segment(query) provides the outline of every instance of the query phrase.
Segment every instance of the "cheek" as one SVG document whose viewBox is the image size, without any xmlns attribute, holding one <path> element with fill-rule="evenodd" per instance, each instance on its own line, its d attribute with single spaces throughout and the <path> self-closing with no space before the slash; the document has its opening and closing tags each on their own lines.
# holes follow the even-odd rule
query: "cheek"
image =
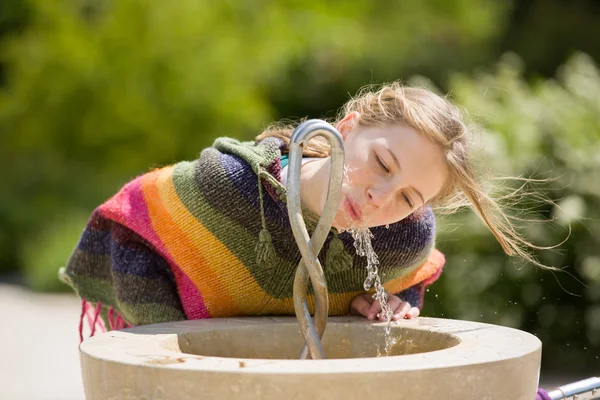
<svg viewBox="0 0 600 400">
<path fill-rule="evenodd" d="M 369 172 L 370 170 L 363 160 L 358 160 L 355 158 L 351 159 L 347 159 L 345 163 L 344 183 L 349 184 L 354 186 L 362 184 L 369 181 L 369 179 L 372 179 L 372 174 Z"/>
<path fill-rule="evenodd" d="M 344 179 L 343 184 L 347 185 L 352 186 L 356 185 L 360 180 L 360 170 L 354 169 L 346 168 L 344 174 Z"/>
<path fill-rule="evenodd" d="M 383 225 L 395 223 L 405 218 L 412 212 L 408 209 L 403 207 L 396 207 L 394 208 L 387 209 L 379 215 L 377 217 L 377 221 L 373 221 L 378 225 Z"/>
</svg>

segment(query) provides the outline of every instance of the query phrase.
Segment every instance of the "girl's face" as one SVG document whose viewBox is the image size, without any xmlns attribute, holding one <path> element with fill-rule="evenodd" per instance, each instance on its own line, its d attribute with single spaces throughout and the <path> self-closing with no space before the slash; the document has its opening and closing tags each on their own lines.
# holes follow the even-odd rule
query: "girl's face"
<svg viewBox="0 0 600 400">
<path fill-rule="evenodd" d="M 359 113 L 351 113 L 336 126 L 344 139 L 345 149 L 345 163 L 347 175 L 344 179 L 340 202 L 334 223 L 335 227 L 345 229 L 352 227 L 374 227 L 398 222 L 425 204 L 441 190 L 448 176 L 448 169 L 442 150 L 425 137 L 410 127 L 398 125 L 367 127 L 358 126 Z"/>
</svg>

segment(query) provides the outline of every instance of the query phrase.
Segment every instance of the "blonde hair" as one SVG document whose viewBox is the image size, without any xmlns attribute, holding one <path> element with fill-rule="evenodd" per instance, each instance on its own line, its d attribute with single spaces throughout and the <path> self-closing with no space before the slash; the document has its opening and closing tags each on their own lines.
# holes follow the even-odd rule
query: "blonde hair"
<svg viewBox="0 0 600 400">
<path fill-rule="evenodd" d="M 470 206 L 473 210 L 484 222 L 508 255 L 517 255 L 543 268 L 556 269 L 542 265 L 524 248 L 528 247 L 538 249 L 543 248 L 531 244 L 516 230 L 509 217 L 500 206 L 483 188 L 476 175 L 469 156 L 468 128 L 459 109 L 448 100 L 426 89 L 406 86 L 398 82 L 394 82 L 377 87 L 369 86 L 361 89 L 358 94 L 343 106 L 333 124 L 339 122 L 348 114 L 356 111 L 360 114 L 358 126 L 366 126 L 400 124 L 410 127 L 429 138 L 444 151 L 446 161 L 450 171 L 449 178 L 440 192 L 430 202 L 433 207 L 452 212 L 464 206 Z M 289 140 L 295 124 L 281 122 L 270 126 L 255 139 L 260 140 L 272 136 L 281 137 L 289 146 Z M 330 149 L 326 141 L 317 136 L 304 147 L 304 155 L 314 157 L 328 157 Z"/>
</svg>

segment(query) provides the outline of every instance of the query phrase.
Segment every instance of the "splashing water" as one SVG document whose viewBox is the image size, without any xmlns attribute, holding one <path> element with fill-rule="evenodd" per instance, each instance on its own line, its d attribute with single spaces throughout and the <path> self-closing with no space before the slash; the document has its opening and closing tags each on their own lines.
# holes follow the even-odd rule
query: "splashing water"
<svg viewBox="0 0 600 400">
<path fill-rule="evenodd" d="M 348 230 L 352 235 L 357 254 L 367 258 L 367 277 L 364 282 L 364 290 L 368 291 L 371 287 L 375 286 L 375 293 L 373 298 L 381 303 L 381 311 L 376 317 L 383 316 L 387 323 L 385 333 L 386 333 L 385 342 L 385 351 L 388 355 L 391 347 L 395 342 L 391 335 L 391 324 L 393 312 L 388 302 L 388 297 L 382 284 L 378 271 L 379 260 L 373 249 L 371 242 L 373 235 L 368 228 L 352 228 Z"/>
</svg>

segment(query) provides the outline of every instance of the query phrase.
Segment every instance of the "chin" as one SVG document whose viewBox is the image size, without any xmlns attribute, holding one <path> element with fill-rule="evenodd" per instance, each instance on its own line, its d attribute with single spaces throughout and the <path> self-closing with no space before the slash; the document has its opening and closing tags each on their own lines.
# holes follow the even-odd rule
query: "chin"
<svg viewBox="0 0 600 400">
<path fill-rule="evenodd" d="M 350 221 L 346 219 L 344 215 L 340 216 L 339 211 L 338 214 L 334 220 L 332 226 L 339 230 L 346 230 L 350 228 L 351 226 Z"/>
<path fill-rule="evenodd" d="M 375 227 L 360 221 L 362 222 L 350 221 L 346 220 L 346 221 L 339 223 L 336 221 L 334 221 L 333 225 L 336 229 L 341 230 L 347 230 L 355 228 L 361 229 L 362 228 L 370 228 Z"/>
</svg>

